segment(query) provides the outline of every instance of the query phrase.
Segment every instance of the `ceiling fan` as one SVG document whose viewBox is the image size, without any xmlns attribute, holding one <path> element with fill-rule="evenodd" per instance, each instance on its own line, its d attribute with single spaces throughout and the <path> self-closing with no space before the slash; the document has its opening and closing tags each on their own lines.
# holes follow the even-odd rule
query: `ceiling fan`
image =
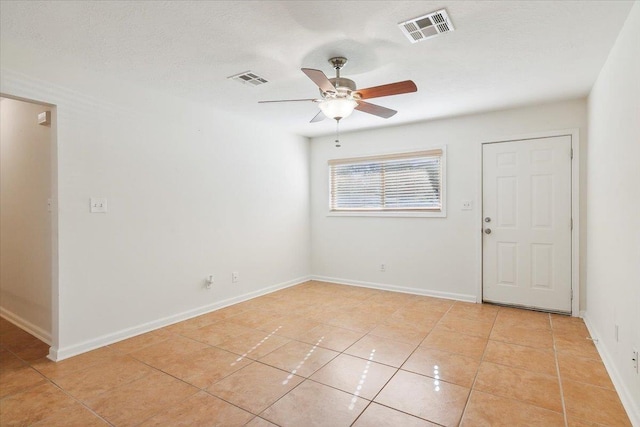
<svg viewBox="0 0 640 427">
<path fill-rule="evenodd" d="M 320 111 L 316 114 L 310 122 L 317 122 L 322 120 L 326 117 L 339 121 L 352 113 L 354 109 L 384 118 L 390 118 L 398 111 L 363 101 L 365 99 L 416 92 L 417 88 L 414 82 L 410 80 L 362 89 L 357 89 L 354 81 L 340 76 L 340 71 L 347 62 L 347 58 L 341 57 L 333 57 L 328 60 L 336 71 L 336 77 L 330 79 L 320 70 L 305 68 L 300 69 L 318 86 L 320 93 L 320 98 L 315 98 L 265 101 L 259 101 L 259 103 L 291 102 L 310 101 L 319 104 Z"/>
</svg>

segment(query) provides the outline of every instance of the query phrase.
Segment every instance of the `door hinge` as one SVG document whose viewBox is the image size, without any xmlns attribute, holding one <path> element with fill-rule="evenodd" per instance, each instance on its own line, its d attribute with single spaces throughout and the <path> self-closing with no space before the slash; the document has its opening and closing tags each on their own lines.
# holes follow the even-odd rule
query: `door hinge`
<svg viewBox="0 0 640 427">
<path fill-rule="evenodd" d="M 573 159 L 574 154 L 573 149 L 572 147 L 570 153 L 570 158 Z"/>
<path fill-rule="evenodd" d="M 573 229 L 573 219 L 571 217 L 570 225 L 572 231 Z"/>
<path fill-rule="evenodd" d="M 573 301 L 573 287 L 571 290 L 571 301 Z"/>
</svg>

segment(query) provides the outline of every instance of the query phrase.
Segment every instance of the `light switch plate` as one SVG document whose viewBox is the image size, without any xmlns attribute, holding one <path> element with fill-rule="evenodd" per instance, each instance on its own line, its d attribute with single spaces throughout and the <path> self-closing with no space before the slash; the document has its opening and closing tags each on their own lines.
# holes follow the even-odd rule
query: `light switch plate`
<svg viewBox="0 0 640 427">
<path fill-rule="evenodd" d="M 105 198 L 91 198 L 90 201 L 90 212 L 93 213 L 106 213 L 107 211 L 107 199 Z"/>
</svg>

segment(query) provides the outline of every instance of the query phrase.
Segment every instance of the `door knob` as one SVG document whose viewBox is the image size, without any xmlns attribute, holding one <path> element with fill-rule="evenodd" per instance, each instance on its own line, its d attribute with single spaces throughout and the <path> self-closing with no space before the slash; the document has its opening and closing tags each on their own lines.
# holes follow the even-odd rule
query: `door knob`
<svg viewBox="0 0 640 427">
<path fill-rule="evenodd" d="M 490 228 L 488 228 L 483 231 L 487 234 L 491 234 L 491 232 L 492 232 Z"/>
</svg>

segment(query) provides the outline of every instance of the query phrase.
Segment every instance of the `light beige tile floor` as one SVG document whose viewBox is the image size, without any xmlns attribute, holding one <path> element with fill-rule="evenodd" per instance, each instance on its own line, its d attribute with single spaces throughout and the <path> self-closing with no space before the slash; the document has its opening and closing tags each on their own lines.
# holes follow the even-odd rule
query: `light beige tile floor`
<svg viewBox="0 0 640 427">
<path fill-rule="evenodd" d="M 0 318 L 0 426 L 137 426 L 361 426 L 534 426 L 630 426 L 630 422 L 581 319 L 488 305 L 474 304 L 318 282 L 308 282 L 55 363 L 46 359 L 47 345 Z"/>
</svg>

